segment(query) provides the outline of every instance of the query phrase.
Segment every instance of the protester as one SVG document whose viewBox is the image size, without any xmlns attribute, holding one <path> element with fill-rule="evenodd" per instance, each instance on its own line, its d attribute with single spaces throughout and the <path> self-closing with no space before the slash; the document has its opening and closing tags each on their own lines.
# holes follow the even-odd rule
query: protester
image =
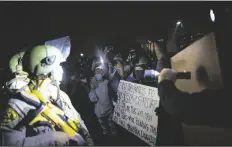
<svg viewBox="0 0 232 147">
<path fill-rule="evenodd" d="M 101 126 L 103 133 L 103 135 L 109 135 L 109 128 L 112 134 L 112 135 L 116 135 L 116 130 L 113 120 L 112 122 L 113 108 L 113 101 L 109 95 L 108 81 L 104 76 L 104 64 L 102 64 L 100 60 L 94 61 L 95 63 L 95 67 L 93 67 L 95 74 L 95 78 L 94 76 L 91 80 L 90 87 L 91 89 L 89 95 L 90 99 L 94 104 L 95 102 L 95 113 Z"/>
</svg>

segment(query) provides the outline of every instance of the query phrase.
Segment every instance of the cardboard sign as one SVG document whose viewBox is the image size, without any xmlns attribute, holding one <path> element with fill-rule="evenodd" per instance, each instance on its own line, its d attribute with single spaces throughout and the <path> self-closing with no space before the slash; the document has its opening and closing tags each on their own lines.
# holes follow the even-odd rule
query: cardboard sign
<svg viewBox="0 0 232 147">
<path fill-rule="evenodd" d="M 113 121 L 138 137 L 148 144 L 152 146 L 156 145 L 157 130 L 158 122 L 158 116 L 156 116 L 155 110 L 159 105 L 159 99 L 158 92 L 157 88 L 142 85 L 121 80 L 119 84 L 118 91 L 118 98 L 117 103 L 115 106 L 113 117 Z"/>
<path fill-rule="evenodd" d="M 222 79 L 221 72 L 217 50 L 216 45 L 214 33 L 212 33 L 208 35 L 195 42 L 173 57 L 171 59 L 171 64 L 172 68 L 180 72 L 183 72 L 184 70 L 192 72 L 191 73 L 191 80 L 177 80 L 176 83 L 177 88 L 181 90 L 181 91 L 192 92 L 198 92 L 206 88 L 211 89 L 216 89 L 222 87 L 223 84 Z"/>
<path fill-rule="evenodd" d="M 223 86 L 221 71 L 219 61 L 219 57 L 217 51 L 215 37 L 214 33 L 211 33 L 192 44 L 176 55 L 171 59 L 172 68 L 180 72 L 185 70 L 191 72 L 191 80 L 176 80 L 176 86 L 179 90 L 192 93 L 193 92 L 198 92 L 204 89 L 215 89 L 219 88 Z M 206 126 L 202 126 L 198 125 L 198 126 L 187 125 L 183 124 L 185 143 L 188 145 L 194 146 L 205 145 L 209 146 L 214 145 L 232 145 L 232 129 L 222 128 L 217 128 Z M 217 119 L 217 116 L 214 118 Z M 210 106 L 210 100 L 209 103 Z"/>
</svg>

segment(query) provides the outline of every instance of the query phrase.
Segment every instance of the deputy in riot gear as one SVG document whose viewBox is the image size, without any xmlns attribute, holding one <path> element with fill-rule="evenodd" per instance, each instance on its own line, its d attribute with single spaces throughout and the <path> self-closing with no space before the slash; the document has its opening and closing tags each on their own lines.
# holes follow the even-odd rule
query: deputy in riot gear
<svg viewBox="0 0 232 147">
<path fill-rule="evenodd" d="M 25 51 L 23 51 L 14 55 L 10 58 L 9 65 L 10 77 L 12 78 L 14 78 L 9 81 L 8 80 L 5 84 L 5 87 L 9 89 L 8 90 L 12 92 L 16 92 L 19 89 L 28 84 L 29 80 L 27 77 L 28 75 L 29 74 L 23 71 L 22 62 L 23 57 L 25 53 Z"/>
<path fill-rule="evenodd" d="M 66 37 L 63 37 L 56 39 L 46 41 L 44 44 L 47 45 L 55 47 L 61 51 L 63 58 L 62 62 L 65 62 L 70 53 L 71 49 L 71 41 L 69 36 L 64 36 Z M 69 91 L 67 90 L 69 81 L 68 78 L 69 73 L 67 69 L 68 68 L 63 68 L 63 71 L 64 73 L 62 78 L 61 89 L 65 92 Z M 64 67 L 66 67 L 65 65 Z"/>
<path fill-rule="evenodd" d="M 62 145 L 66 145 L 70 140 L 77 141 L 77 139 L 63 132 L 56 131 L 48 125 L 44 125 L 42 122 L 36 125 L 35 124 L 29 127 L 27 123 L 28 119 L 27 118 L 31 112 L 35 110 L 35 106 L 29 102 L 38 102 L 37 99 L 28 95 L 28 92 L 34 89 L 37 89 L 42 92 L 43 88 L 46 89 L 51 85 L 48 78 L 49 78 L 55 68 L 59 67 L 60 62 L 64 59 L 61 54 L 59 50 L 53 47 L 49 46 L 38 46 L 27 52 L 26 57 L 24 56 L 23 60 L 24 60 L 23 64 L 25 69 L 29 75 L 30 79 L 31 79 L 27 87 L 20 89 L 20 92 L 15 94 L 10 97 L 8 103 L 7 107 L 5 111 L 5 115 L 1 122 L 1 132 L 2 140 L 1 144 L 4 145 L 34 146 Z M 43 95 L 48 101 L 49 97 L 49 93 L 45 91 Z"/>
</svg>

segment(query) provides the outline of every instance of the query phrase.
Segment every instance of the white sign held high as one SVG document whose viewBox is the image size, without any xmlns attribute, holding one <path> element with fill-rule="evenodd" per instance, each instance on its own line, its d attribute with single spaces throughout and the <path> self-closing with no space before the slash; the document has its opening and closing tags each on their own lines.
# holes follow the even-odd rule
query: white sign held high
<svg viewBox="0 0 232 147">
<path fill-rule="evenodd" d="M 118 93 L 118 99 L 114 109 L 113 120 L 119 125 L 126 129 L 130 132 L 137 136 L 148 144 L 152 146 L 156 145 L 157 130 L 158 122 L 158 117 L 155 112 L 155 109 L 159 106 L 159 102 L 158 89 L 156 88 L 143 85 L 129 82 L 121 80 L 119 85 L 117 95 Z"/>
</svg>

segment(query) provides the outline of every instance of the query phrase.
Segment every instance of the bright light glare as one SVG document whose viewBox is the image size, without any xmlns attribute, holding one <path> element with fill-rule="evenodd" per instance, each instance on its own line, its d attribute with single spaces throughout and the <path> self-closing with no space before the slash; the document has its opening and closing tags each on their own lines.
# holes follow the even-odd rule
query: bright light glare
<svg viewBox="0 0 232 147">
<path fill-rule="evenodd" d="M 158 76 L 160 73 L 158 71 L 154 70 L 152 70 L 152 75 Z"/>
<path fill-rule="evenodd" d="M 216 21 L 215 20 L 215 15 L 212 9 L 210 11 L 210 17 L 212 22 Z"/>
<path fill-rule="evenodd" d="M 55 81 L 56 80 L 59 82 L 61 82 L 63 77 L 63 72 L 64 74 L 62 66 L 59 66 L 59 67 L 55 69 L 54 74 Z"/>
<path fill-rule="evenodd" d="M 160 42 L 164 41 L 164 39 L 160 39 L 157 41 L 162 41 Z"/>
<path fill-rule="evenodd" d="M 85 55 L 82 53 L 79 55 L 83 57 Z"/>
<path fill-rule="evenodd" d="M 177 25 L 181 25 L 181 21 L 179 21 L 175 24 Z"/>
<path fill-rule="evenodd" d="M 104 61 L 102 57 L 101 56 L 100 61 L 103 65 L 104 63 Z"/>
</svg>

